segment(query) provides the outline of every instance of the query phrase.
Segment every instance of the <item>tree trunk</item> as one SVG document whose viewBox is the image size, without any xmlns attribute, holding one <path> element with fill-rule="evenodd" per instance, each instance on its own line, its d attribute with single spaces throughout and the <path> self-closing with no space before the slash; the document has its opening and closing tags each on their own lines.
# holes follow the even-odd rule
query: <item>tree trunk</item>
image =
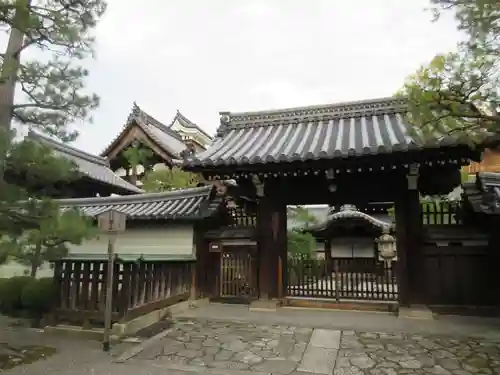
<svg viewBox="0 0 500 375">
<path fill-rule="evenodd" d="M 35 277 L 36 277 L 38 269 L 38 264 L 37 266 L 36 261 L 33 261 L 31 265 L 30 276 L 34 278 Z"/>
<path fill-rule="evenodd" d="M 34 255 L 32 260 L 31 267 L 30 276 L 32 277 L 36 277 L 38 269 L 42 263 L 41 259 L 41 245 L 42 244 L 38 243 L 35 248 Z"/>
<path fill-rule="evenodd" d="M 134 165 L 130 168 L 132 169 L 132 173 L 130 177 L 130 181 L 133 185 L 137 185 L 137 165 Z"/>
<path fill-rule="evenodd" d="M 21 66 L 20 57 L 25 35 L 22 30 L 24 25 L 29 21 L 29 12 L 28 7 L 32 0 L 16 1 L 18 7 L 13 18 L 13 24 L 19 28 L 13 27 L 10 32 L 8 43 L 4 54 L 4 58 L 0 74 L 0 139 L 2 143 L 0 146 L 0 181 L 3 181 L 3 177 L 5 170 L 5 159 L 11 140 L 11 134 L 10 134 L 15 93 L 15 89 L 19 71 Z"/>
</svg>

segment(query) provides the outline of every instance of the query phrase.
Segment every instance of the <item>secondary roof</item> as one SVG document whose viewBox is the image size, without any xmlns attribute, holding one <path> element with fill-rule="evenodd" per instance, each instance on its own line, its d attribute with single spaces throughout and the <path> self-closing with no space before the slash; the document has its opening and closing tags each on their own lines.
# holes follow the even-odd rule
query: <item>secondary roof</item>
<svg viewBox="0 0 500 375">
<path fill-rule="evenodd" d="M 214 190 L 212 186 L 201 187 L 157 193 L 149 193 L 125 196 L 96 197 L 88 198 L 62 199 L 57 201 L 61 207 L 78 207 L 85 215 L 92 216 L 96 216 L 106 211 L 114 209 L 123 213 L 127 214 L 128 219 L 202 219 L 210 216 L 215 213 L 222 203 L 222 198 L 215 195 Z"/>
<path fill-rule="evenodd" d="M 39 143 L 52 149 L 57 156 L 67 159 L 74 163 L 81 174 L 91 179 L 111 186 L 117 188 L 117 192 L 129 194 L 132 193 L 142 193 L 143 190 L 128 182 L 117 175 L 110 169 L 108 160 L 102 157 L 90 154 L 63 143 L 58 142 L 50 138 L 46 137 L 34 132 L 30 132 L 28 137 Z"/>
</svg>

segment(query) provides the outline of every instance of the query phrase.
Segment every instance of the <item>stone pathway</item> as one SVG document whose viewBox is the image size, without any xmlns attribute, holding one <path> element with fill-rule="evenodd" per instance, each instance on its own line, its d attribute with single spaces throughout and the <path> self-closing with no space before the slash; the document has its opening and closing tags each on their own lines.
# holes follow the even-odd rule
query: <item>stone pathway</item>
<svg viewBox="0 0 500 375">
<path fill-rule="evenodd" d="M 372 333 L 323 329 L 300 328 L 291 326 L 259 325 L 244 323 L 233 323 L 189 321 L 180 321 L 161 339 L 140 352 L 131 362 L 144 362 L 168 369 L 202 370 L 208 373 L 241 373 L 295 375 L 319 374 L 348 375 L 364 374 L 379 375 L 424 374 L 445 375 L 500 374 L 500 341 L 481 340 L 442 336 L 387 333 Z"/>
<path fill-rule="evenodd" d="M 299 365 L 310 340 L 313 329 L 277 326 L 261 326 L 243 323 L 217 323 L 183 322 L 175 324 L 173 329 L 157 343 L 146 349 L 137 355 L 139 359 L 162 360 L 177 365 L 188 365 L 231 370 L 243 370 L 268 373 L 287 374 L 293 372 Z"/>
</svg>

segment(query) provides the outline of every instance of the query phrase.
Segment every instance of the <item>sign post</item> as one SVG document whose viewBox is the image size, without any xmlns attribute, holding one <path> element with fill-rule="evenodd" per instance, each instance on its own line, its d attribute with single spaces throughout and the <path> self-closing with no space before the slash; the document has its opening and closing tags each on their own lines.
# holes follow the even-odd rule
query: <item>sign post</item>
<svg viewBox="0 0 500 375">
<path fill-rule="evenodd" d="M 113 297 L 114 264 L 115 253 L 114 249 L 117 233 L 125 230 L 126 224 L 126 214 L 115 210 L 108 210 L 98 215 L 98 224 L 99 228 L 108 234 L 108 245 L 107 249 L 108 259 L 108 264 L 106 286 L 106 294 L 105 309 L 104 324 L 105 322 L 103 341 L 103 351 L 108 352 L 110 349 L 110 338 Z"/>
</svg>

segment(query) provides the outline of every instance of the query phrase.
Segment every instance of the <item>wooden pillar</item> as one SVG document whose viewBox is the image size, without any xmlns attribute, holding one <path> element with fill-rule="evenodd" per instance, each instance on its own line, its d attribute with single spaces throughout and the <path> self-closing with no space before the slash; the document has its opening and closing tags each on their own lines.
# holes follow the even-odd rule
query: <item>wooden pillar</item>
<svg viewBox="0 0 500 375">
<path fill-rule="evenodd" d="M 400 306 L 409 306 L 409 294 L 408 289 L 409 289 L 407 257 L 407 235 L 405 207 L 405 194 L 401 194 L 397 199 L 395 203 L 395 213 L 396 235 L 397 258 L 396 267 L 396 278 L 398 287 L 399 301 Z"/>
<path fill-rule="evenodd" d="M 286 284 L 286 207 L 277 194 L 277 191 L 266 185 L 265 196 L 261 198 L 259 202 L 257 222 L 259 249 L 259 285 L 260 299 L 270 299 L 280 297 Z"/>
<path fill-rule="evenodd" d="M 287 293 L 288 277 L 288 267 L 287 263 L 288 259 L 287 240 L 287 210 L 285 202 L 280 202 L 278 207 L 276 213 L 279 223 L 277 227 L 278 233 L 277 237 L 278 241 L 277 247 L 279 252 L 278 257 L 280 273 L 278 273 L 279 280 L 278 281 L 278 285 L 280 286 L 280 290 L 278 292 L 278 298 L 285 297 Z"/>
<path fill-rule="evenodd" d="M 497 228 L 500 228 L 500 217 L 497 215 L 488 215 L 486 222 L 489 234 L 488 243 L 488 253 L 490 260 L 491 258 L 490 265 L 484 272 L 488 272 L 487 279 L 493 290 L 489 290 L 487 295 L 491 298 L 490 303 L 494 306 L 500 306 L 500 278 L 497 277 L 497 266 L 500 262 L 500 252 L 497 250 L 500 249 L 500 233 Z"/>
<path fill-rule="evenodd" d="M 396 271 L 399 294 L 400 306 L 408 306 L 413 303 L 423 303 L 421 290 L 423 285 L 419 280 L 419 275 L 422 271 L 421 266 L 421 256 L 420 258 L 422 234 L 421 210 L 418 190 L 409 188 L 408 182 L 405 180 L 395 202 L 396 236 L 396 242 L 398 259 L 396 263 Z"/>
<path fill-rule="evenodd" d="M 324 243 L 324 255 L 326 264 L 326 268 L 328 275 L 331 275 L 333 270 L 333 264 L 331 246 L 331 239 L 327 238 Z"/>
<path fill-rule="evenodd" d="M 204 240 L 204 234 L 207 229 L 203 222 L 199 222 L 194 225 L 194 239 L 193 237 L 196 258 L 194 272 L 195 279 L 193 284 L 194 288 L 193 292 L 197 299 L 209 296 L 212 291 L 214 280 L 208 276 L 213 272 L 213 268 L 210 268 L 210 257 L 208 241 Z"/>
<path fill-rule="evenodd" d="M 422 222 L 420 198 L 418 190 L 409 190 L 407 194 L 407 238 L 408 242 L 407 247 L 407 262 L 409 289 L 409 299 L 411 304 L 425 304 L 425 286 L 424 263 L 422 253 L 423 240 L 422 235 L 423 226 Z"/>
<path fill-rule="evenodd" d="M 191 275 L 191 282 L 189 299 L 192 300 L 196 300 L 198 296 L 197 275 L 197 271 L 196 262 L 194 262 L 190 265 Z"/>
</svg>

